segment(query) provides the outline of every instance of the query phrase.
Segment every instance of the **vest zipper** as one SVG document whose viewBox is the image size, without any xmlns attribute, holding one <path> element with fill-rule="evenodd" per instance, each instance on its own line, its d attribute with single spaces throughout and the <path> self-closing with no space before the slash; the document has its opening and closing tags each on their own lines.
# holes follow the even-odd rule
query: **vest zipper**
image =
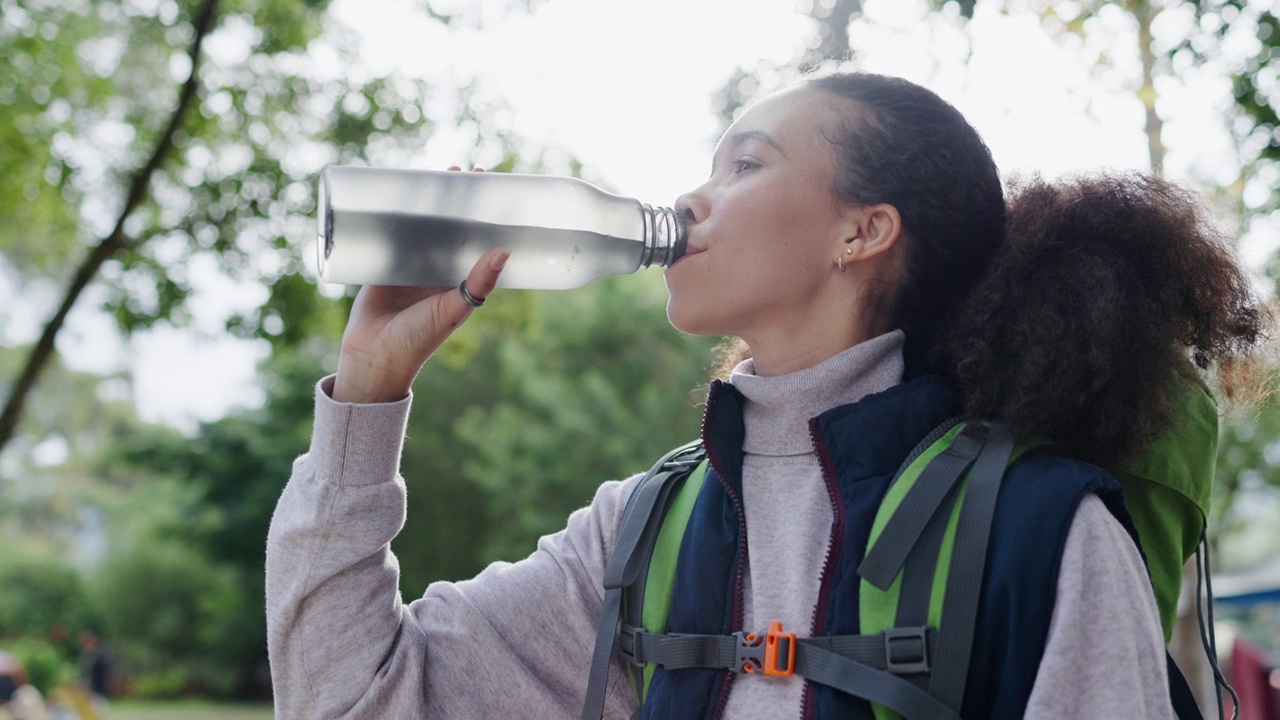
<svg viewBox="0 0 1280 720">
<path fill-rule="evenodd" d="M 845 528 L 845 513 L 843 500 L 835 474 L 828 446 L 820 431 L 818 418 L 812 418 L 809 424 L 811 441 L 819 460 L 832 508 L 833 515 L 831 533 L 822 569 L 818 600 L 813 613 L 809 634 L 814 637 L 822 635 L 836 563 L 843 540 Z M 811 720 L 815 713 L 815 701 L 812 693 L 813 683 L 807 679 L 802 696 L 802 720 Z"/>
<path fill-rule="evenodd" d="M 735 578 L 730 620 L 731 626 L 726 634 L 742 630 L 744 609 L 744 588 L 745 570 L 748 560 L 747 532 L 744 507 L 741 498 L 728 480 L 723 468 L 723 463 L 714 445 L 710 442 L 707 427 L 707 420 L 712 414 L 712 405 L 715 401 L 716 392 L 709 393 L 708 406 L 704 412 L 702 428 L 703 443 L 711 467 L 734 505 L 738 522 L 738 562 Z M 711 715 L 711 720 L 717 720 L 722 717 L 737 673 L 733 670 L 727 670 Z"/>
</svg>

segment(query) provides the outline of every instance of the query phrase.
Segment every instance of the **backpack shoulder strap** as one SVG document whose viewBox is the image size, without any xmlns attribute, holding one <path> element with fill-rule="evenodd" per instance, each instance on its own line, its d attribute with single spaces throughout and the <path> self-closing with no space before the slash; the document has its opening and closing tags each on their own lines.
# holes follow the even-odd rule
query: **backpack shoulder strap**
<svg viewBox="0 0 1280 720">
<path fill-rule="evenodd" d="M 623 592 L 623 636 L 624 653 L 632 653 L 634 646 L 626 636 L 631 628 L 643 628 L 647 633 L 666 634 L 673 592 L 680 547 L 696 501 L 706 476 L 707 462 L 703 460 L 689 471 L 678 488 L 673 488 L 666 503 L 653 544 L 648 550 L 649 556 L 640 577 Z M 635 689 L 639 702 L 643 704 L 656 667 L 656 663 L 647 663 L 641 666 L 628 663 L 634 674 Z"/>
<path fill-rule="evenodd" d="M 593 653 L 582 719 L 598 720 L 602 717 L 607 688 L 610 662 L 618 639 L 618 628 L 624 591 L 638 582 L 647 568 L 654 544 L 673 489 L 681 486 L 706 455 L 699 440 L 674 449 L 656 463 L 638 483 L 625 508 L 614 548 L 604 570 L 604 604 Z"/>
<path fill-rule="evenodd" d="M 923 629 L 937 633 L 937 645 L 928 661 L 929 669 L 908 679 L 957 712 L 962 702 L 988 540 L 998 491 L 1007 465 L 1041 442 L 1016 443 L 1001 423 L 958 423 L 953 419 L 938 428 L 905 460 L 879 509 L 870 534 L 868 552 L 861 566 L 860 623 L 863 633 L 894 632 Z M 900 716 L 882 704 L 872 704 L 878 720 Z"/>
</svg>

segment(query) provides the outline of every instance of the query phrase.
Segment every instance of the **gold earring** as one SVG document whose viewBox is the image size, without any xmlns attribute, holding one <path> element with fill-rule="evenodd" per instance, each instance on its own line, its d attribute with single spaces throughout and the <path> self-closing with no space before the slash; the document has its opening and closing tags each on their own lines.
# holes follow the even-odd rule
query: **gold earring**
<svg viewBox="0 0 1280 720">
<path fill-rule="evenodd" d="M 846 248 L 845 252 L 837 259 L 836 263 L 838 267 L 841 272 L 845 272 L 846 268 L 844 262 L 845 256 L 853 255 L 853 250 L 850 248 Z"/>
</svg>

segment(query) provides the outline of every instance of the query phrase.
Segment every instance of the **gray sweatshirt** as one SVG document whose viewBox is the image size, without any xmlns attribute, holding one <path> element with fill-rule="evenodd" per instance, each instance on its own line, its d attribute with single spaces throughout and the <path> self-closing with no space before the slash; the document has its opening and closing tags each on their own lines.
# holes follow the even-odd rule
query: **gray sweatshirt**
<svg viewBox="0 0 1280 720">
<path fill-rule="evenodd" d="M 312 447 L 296 464 L 272 520 L 267 551 L 267 618 L 276 718 L 571 718 L 579 715 L 603 596 L 602 577 L 625 504 L 638 478 L 604 483 L 589 506 L 573 512 L 562 532 L 542 538 L 532 555 L 516 563 L 494 563 L 470 581 L 431 584 L 422 597 L 406 605 L 398 594 L 398 564 L 388 545 L 404 523 L 406 489 L 397 467 L 411 400 L 377 405 L 340 404 L 330 399 L 331 377 L 318 384 Z M 746 581 L 746 626 L 779 620 L 788 631 L 806 632 L 817 599 L 819 571 L 832 517 L 807 425 L 809 417 L 899 383 L 902 374 L 901 333 L 889 333 L 798 373 L 775 377 L 757 377 L 749 360 L 737 369 L 732 380 L 747 398 L 744 485 L 750 561 Z M 1082 503 L 1067 538 L 1047 648 L 1028 707 L 1028 718 L 1170 718 L 1163 643 L 1152 589 L 1136 547 L 1096 497 Z M 803 680 L 752 677 L 734 683 L 725 716 L 732 719 L 799 717 Z M 620 665 L 613 668 L 605 717 L 628 718 L 637 704 Z M 811 522 L 794 523 L 800 512 Z"/>
</svg>

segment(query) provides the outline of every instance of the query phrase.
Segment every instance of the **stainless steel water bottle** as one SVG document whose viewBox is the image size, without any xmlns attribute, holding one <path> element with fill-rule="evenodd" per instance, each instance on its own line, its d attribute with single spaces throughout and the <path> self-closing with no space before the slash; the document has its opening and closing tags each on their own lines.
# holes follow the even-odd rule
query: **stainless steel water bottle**
<svg viewBox="0 0 1280 720">
<path fill-rule="evenodd" d="M 322 171 L 318 191 L 319 222 L 317 243 L 320 279 L 333 283 L 446 287 L 459 284 L 482 255 L 492 248 L 506 248 L 511 254 L 497 286 L 530 289 L 564 289 L 578 287 L 603 276 L 628 273 L 651 265 L 668 266 L 684 254 L 687 242 L 683 217 L 671 208 L 655 208 L 634 199 L 611 194 L 577 178 L 523 174 L 403 170 L 331 165 Z"/>
</svg>

